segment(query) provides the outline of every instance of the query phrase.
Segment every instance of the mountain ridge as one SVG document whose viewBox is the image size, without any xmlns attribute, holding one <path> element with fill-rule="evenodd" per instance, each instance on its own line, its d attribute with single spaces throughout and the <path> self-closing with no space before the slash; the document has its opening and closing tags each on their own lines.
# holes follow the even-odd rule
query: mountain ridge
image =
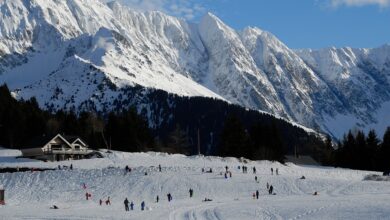
<svg viewBox="0 0 390 220">
<path fill-rule="evenodd" d="M 249 27 L 241 31 L 234 30 L 213 14 L 208 13 L 196 24 L 158 12 L 137 12 L 121 5 L 117 2 L 104 3 L 90 0 L 45 1 L 41 0 L 23 1 L 2 0 L 0 6 L 0 80 L 8 84 L 18 98 L 26 99 L 35 95 L 41 107 L 51 106 L 56 109 L 80 108 L 80 103 L 91 101 L 98 107 L 103 106 L 120 95 L 115 89 L 137 85 L 148 88 L 158 89 L 184 96 L 201 96 L 219 99 L 248 108 L 267 112 L 339 138 L 350 128 L 377 128 L 381 134 L 385 128 L 380 122 L 390 116 L 385 113 L 390 102 L 390 45 L 372 49 L 338 49 L 334 48 L 315 50 L 293 50 L 267 31 Z M 340 119 L 345 120 L 344 124 L 340 124 Z"/>
</svg>

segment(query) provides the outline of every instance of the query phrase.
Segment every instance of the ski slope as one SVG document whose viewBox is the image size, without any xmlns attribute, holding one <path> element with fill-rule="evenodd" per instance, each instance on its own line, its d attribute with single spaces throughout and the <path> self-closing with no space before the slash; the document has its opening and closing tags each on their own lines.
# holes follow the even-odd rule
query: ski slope
<svg viewBox="0 0 390 220">
<path fill-rule="evenodd" d="M 248 168 L 248 173 L 244 175 L 238 167 L 244 164 L 237 159 L 233 158 L 205 157 L 201 156 L 186 157 L 182 155 L 170 155 L 162 153 L 125 153 L 119 152 L 105 153 L 106 158 L 100 159 L 46 163 L 31 160 L 11 159 L 13 155 L 18 155 L 17 151 L 0 149 L 0 167 L 10 167 L 23 166 L 55 168 L 59 165 L 73 165 L 74 170 L 61 170 L 37 172 L 0 173 L 0 184 L 6 189 L 6 206 L 0 206 L 0 219 L 136 219 L 197 220 L 229 219 L 233 220 L 276 219 L 390 219 L 390 182 L 382 181 L 362 181 L 367 174 L 380 174 L 373 172 L 323 167 L 309 167 L 263 161 L 249 161 L 245 164 Z M 135 211 L 125 212 L 123 202 L 126 197 L 135 203 Z M 225 179 L 219 172 L 224 172 L 226 164 L 232 173 L 232 178 Z M 109 195 L 111 199 L 112 206 L 98 205 L 99 198 L 105 200 Z M 267 195 L 266 182 L 273 185 L 276 195 Z M 259 200 L 253 199 L 251 194 L 257 190 L 261 193 Z M 146 201 L 147 211 L 141 211 L 139 205 L 142 201 Z M 270 167 L 279 169 L 280 175 L 271 175 Z M 202 173 L 202 167 L 213 169 L 214 173 Z M 251 169 L 254 165 L 257 169 L 258 183 Z M 132 168 L 132 172 L 126 174 L 124 168 L 127 164 Z M 88 202 L 85 198 L 85 192 L 91 193 L 92 197 Z M 194 189 L 194 198 L 189 198 L 189 188 Z M 169 203 L 166 196 L 170 192 L 174 200 Z M 201 201 L 206 197 L 214 200 L 210 202 Z M 160 203 L 154 202 L 157 194 L 160 198 Z M 162 172 L 157 172 L 159 163 L 162 167 Z M 59 209 L 49 209 L 53 205 L 57 205 Z M 312 196 L 314 191 L 319 192 L 318 196 Z M 298 179 L 303 175 L 307 178 L 304 180 Z M 82 184 L 86 183 L 87 189 L 83 189 Z"/>
</svg>

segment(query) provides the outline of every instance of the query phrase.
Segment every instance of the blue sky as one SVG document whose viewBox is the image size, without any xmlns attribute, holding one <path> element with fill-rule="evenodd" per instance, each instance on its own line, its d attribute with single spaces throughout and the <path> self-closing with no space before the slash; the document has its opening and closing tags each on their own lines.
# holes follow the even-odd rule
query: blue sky
<svg viewBox="0 0 390 220">
<path fill-rule="evenodd" d="M 225 23 L 234 28 L 240 30 L 247 26 L 255 26 L 272 33 L 285 43 L 291 48 L 318 48 L 334 46 L 339 47 L 347 46 L 356 47 L 376 47 L 390 42 L 390 0 L 121 0 L 131 7 L 140 10 L 160 10 L 172 15 L 182 17 L 191 21 L 196 22 L 208 11 L 212 12 L 222 19 Z"/>
</svg>

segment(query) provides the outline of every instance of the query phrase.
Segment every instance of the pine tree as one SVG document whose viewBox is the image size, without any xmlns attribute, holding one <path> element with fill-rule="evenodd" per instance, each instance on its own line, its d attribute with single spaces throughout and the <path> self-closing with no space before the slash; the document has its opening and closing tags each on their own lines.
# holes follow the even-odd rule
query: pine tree
<svg viewBox="0 0 390 220">
<path fill-rule="evenodd" d="M 366 141 L 367 146 L 366 153 L 366 160 L 368 160 L 368 165 L 367 169 L 369 170 L 373 170 L 378 169 L 377 160 L 377 156 L 379 148 L 379 144 L 380 140 L 379 140 L 375 131 L 376 130 L 370 130 L 367 136 Z"/>
<path fill-rule="evenodd" d="M 356 145 L 354 148 L 354 152 L 351 152 L 354 156 L 353 160 L 354 168 L 361 169 L 367 169 L 369 163 L 369 158 L 367 158 L 367 153 L 366 140 L 365 135 L 363 131 L 358 131 L 355 138 L 356 144 Z"/>
<path fill-rule="evenodd" d="M 383 137 L 383 140 L 380 147 L 379 154 L 379 166 L 382 171 L 389 170 L 390 170 L 390 162 L 389 158 L 390 152 L 390 127 L 388 127 Z"/>
</svg>

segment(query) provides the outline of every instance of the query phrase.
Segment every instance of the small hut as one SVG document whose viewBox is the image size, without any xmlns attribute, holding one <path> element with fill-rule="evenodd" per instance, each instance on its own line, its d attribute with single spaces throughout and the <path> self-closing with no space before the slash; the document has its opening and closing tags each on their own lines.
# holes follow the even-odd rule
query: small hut
<svg viewBox="0 0 390 220">
<path fill-rule="evenodd" d="M 0 205 L 5 205 L 5 192 L 4 194 L 5 191 L 2 185 L 0 185 Z"/>
</svg>

